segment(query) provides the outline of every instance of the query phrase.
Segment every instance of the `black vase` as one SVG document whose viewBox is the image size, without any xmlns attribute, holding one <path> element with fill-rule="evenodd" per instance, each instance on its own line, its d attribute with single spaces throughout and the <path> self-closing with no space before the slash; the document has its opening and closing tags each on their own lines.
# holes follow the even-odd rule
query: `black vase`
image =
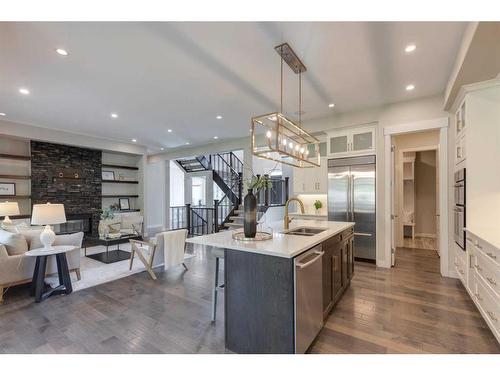
<svg viewBox="0 0 500 375">
<path fill-rule="evenodd" d="M 244 199 L 244 233 L 246 238 L 253 238 L 256 236 L 257 228 L 257 201 L 255 195 L 253 195 L 253 189 L 248 189 L 248 192 Z"/>
</svg>

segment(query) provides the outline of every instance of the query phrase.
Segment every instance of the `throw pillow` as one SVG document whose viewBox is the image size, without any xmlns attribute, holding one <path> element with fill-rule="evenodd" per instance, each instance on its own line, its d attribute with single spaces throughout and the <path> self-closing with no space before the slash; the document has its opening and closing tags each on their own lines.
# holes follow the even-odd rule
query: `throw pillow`
<svg viewBox="0 0 500 375">
<path fill-rule="evenodd" d="M 80 248 L 81 248 L 82 244 L 83 236 L 83 232 L 79 232 L 77 233 L 61 235 L 57 235 L 54 244 L 56 246 L 61 246 L 65 245 L 69 246 L 74 246 Z"/>
<path fill-rule="evenodd" d="M 0 243 L 4 245 L 9 255 L 17 255 L 25 253 L 28 249 L 28 245 L 25 238 L 22 234 L 16 233 L 11 233 L 0 228 Z"/>
<path fill-rule="evenodd" d="M 30 250 L 43 247 L 43 246 L 40 241 L 40 235 L 42 231 L 42 229 L 39 229 L 35 230 L 30 230 L 20 231 L 19 233 L 23 235 L 27 241 L 29 250 Z"/>
</svg>

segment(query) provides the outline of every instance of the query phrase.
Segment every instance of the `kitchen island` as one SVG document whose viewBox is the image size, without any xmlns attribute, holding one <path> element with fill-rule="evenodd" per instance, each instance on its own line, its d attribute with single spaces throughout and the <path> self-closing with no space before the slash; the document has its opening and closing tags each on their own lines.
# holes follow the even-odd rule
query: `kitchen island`
<svg viewBox="0 0 500 375">
<path fill-rule="evenodd" d="M 187 239 L 188 242 L 224 249 L 225 346 L 235 353 L 302 353 L 306 351 L 321 328 L 325 319 L 348 285 L 353 274 L 353 223 L 347 222 L 304 220 L 293 220 L 288 230 L 283 230 L 283 222 L 268 223 L 273 232 L 273 238 L 269 240 L 252 242 L 233 240 L 231 230 Z M 291 235 L 297 228 L 300 233 Z"/>
</svg>

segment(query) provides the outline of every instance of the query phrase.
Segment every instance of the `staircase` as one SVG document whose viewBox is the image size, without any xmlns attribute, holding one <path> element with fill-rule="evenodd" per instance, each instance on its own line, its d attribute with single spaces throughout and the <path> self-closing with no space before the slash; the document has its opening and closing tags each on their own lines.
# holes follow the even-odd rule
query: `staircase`
<svg viewBox="0 0 500 375">
<path fill-rule="evenodd" d="M 206 208 L 206 210 L 214 210 L 213 215 L 205 215 L 213 218 L 213 230 L 217 231 L 225 229 L 229 227 L 236 227 L 236 223 L 233 223 L 234 220 L 240 221 L 240 219 L 230 219 L 235 216 L 235 212 L 239 212 L 239 207 L 242 197 L 242 182 L 243 164 L 239 158 L 232 152 L 212 154 L 207 156 L 203 155 L 192 158 L 176 160 L 176 163 L 187 173 L 206 171 L 212 170 L 213 180 L 224 194 L 222 198 L 214 202 L 214 208 Z M 197 208 L 196 218 L 202 214 Z M 243 218 L 241 218 L 241 227 Z"/>
<path fill-rule="evenodd" d="M 235 210 L 233 210 L 233 215 L 229 216 L 228 220 L 224 224 L 226 228 L 230 229 L 234 229 L 243 228 L 244 213 L 242 204 L 235 208 Z"/>
</svg>

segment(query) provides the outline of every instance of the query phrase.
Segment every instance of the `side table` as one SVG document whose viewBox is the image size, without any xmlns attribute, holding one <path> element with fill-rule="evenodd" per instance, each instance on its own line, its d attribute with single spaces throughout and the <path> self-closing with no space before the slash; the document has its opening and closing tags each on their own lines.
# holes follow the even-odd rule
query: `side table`
<svg viewBox="0 0 500 375">
<path fill-rule="evenodd" d="M 54 246 L 48 249 L 40 248 L 31 250 L 25 253 L 26 256 L 36 257 L 36 262 L 33 275 L 31 290 L 31 295 L 35 297 L 35 302 L 40 302 L 48 298 L 53 295 L 68 294 L 72 293 L 72 285 L 67 262 L 66 253 L 75 249 L 75 246 Z M 44 281 L 48 256 L 56 255 L 56 260 L 60 285 L 55 288 L 46 291 Z"/>
</svg>

